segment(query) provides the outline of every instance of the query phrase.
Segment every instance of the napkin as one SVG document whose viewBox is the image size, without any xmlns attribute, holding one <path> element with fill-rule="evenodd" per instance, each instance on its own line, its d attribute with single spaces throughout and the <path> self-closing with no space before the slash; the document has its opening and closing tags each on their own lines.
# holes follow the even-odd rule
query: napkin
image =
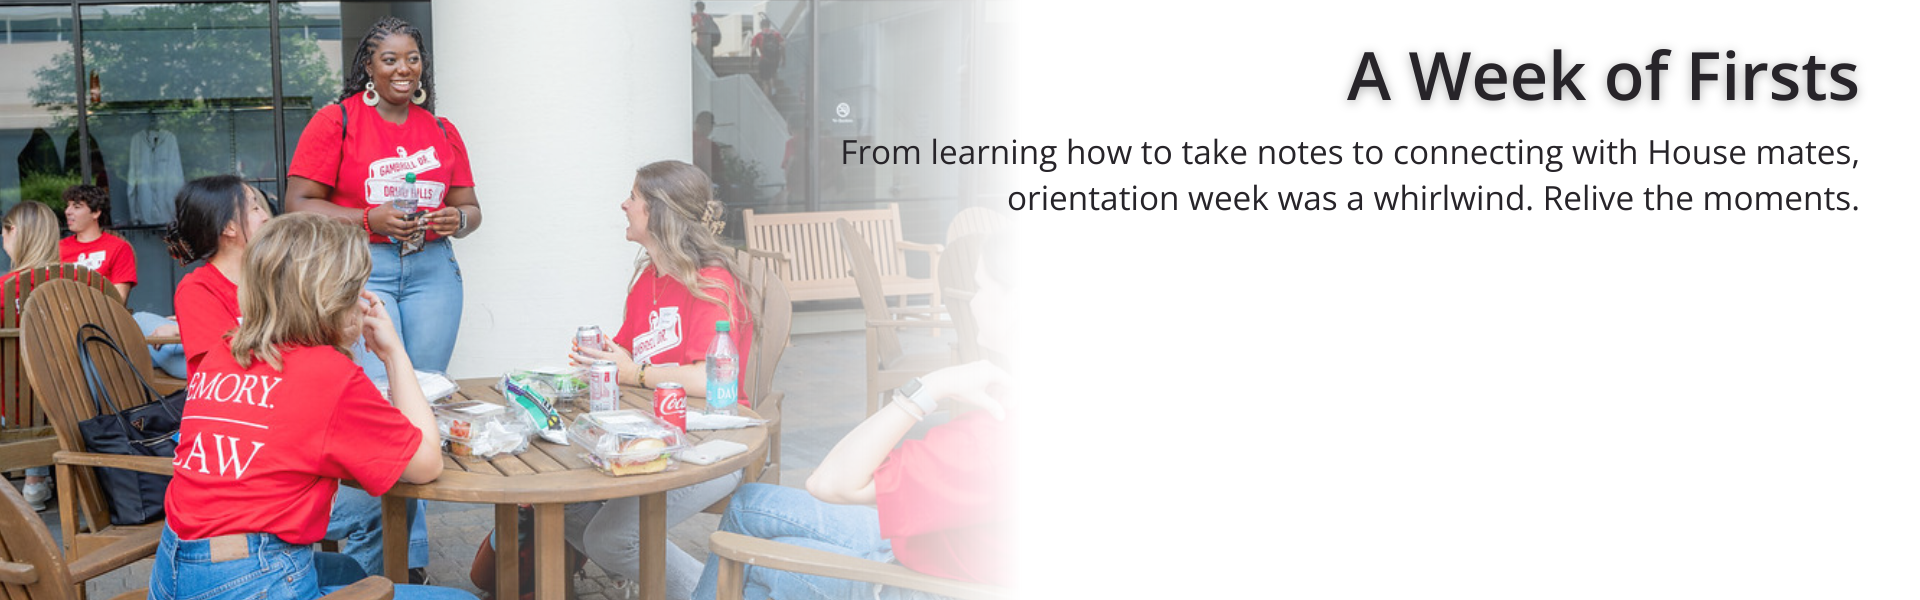
<svg viewBox="0 0 1920 600">
<path fill-rule="evenodd" d="M 769 421 L 762 419 L 754 419 L 742 416 L 699 413 L 689 410 L 686 415 L 688 431 L 705 430 L 735 429 L 764 424 Z"/>
<path fill-rule="evenodd" d="M 460 389 L 457 384 L 443 374 L 432 372 L 415 371 L 416 378 L 427 401 L 431 404 L 452 396 Z M 385 381 L 378 381 L 376 386 L 383 396 L 390 399 L 389 384 Z"/>
</svg>

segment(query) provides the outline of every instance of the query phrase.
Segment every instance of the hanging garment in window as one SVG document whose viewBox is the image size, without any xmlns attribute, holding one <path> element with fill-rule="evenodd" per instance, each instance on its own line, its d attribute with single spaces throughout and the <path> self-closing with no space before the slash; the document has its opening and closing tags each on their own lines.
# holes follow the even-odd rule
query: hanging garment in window
<svg viewBox="0 0 1920 600">
<path fill-rule="evenodd" d="M 175 135 L 167 131 L 150 129 L 137 132 L 130 141 L 131 149 L 126 179 L 129 185 L 128 203 L 133 224 L 140 225 L 170 223 L 173 219 L 173 199 L 184 183 L 181 160 Z"/>
</svg>

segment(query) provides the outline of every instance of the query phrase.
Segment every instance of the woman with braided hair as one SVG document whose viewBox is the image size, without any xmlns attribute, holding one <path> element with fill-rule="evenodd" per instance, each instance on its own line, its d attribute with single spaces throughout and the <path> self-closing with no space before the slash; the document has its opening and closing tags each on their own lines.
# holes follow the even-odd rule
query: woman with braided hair
<svg viewBox="0 0 1920 600">
<path fill-rule="evenodd" d="M 290 166 L 286 204 L 291 212 L 312 212 L 350 222 L 366 235 L 373 263 L 367 289 L 384 303 L 415 367 L 424 371 L 447 371 L 462 314 L 462 278 L 449 239 L 466 236 L 479 226 L 482 216 L 464 141 L 452 123 L 431 113 L 435 102 L 432 64 L 421 31 L 401 19 L 386 17 L 375 23 L 357 44 L 353 61 L 345 70 L 343 96 L 335 106 L 318 110 L 303 132 Z M 422 581 L 429 554 L 424 519 L 414 518 L 408 560 L 415 581 Z M 382 362 L 361 348 L 357 361 L 377 384 L 389 378 Z M 394 202 L 410 187 L 419 213 L 395 208 Z M 414 503 L 416 514 L 424 502 Z"/>
<path fill-rule="evenodd" d="M 616 363 L 619 384 L 651 388 L 667 382 L 682 384 L 689 396 L 706 397 L 705 356 L 719 321 L 728 321 L 739 351 L 741 378 L 748 371 L 755 316 L 750 311 L 760 293 L 744 283 L 732 250 L 722 245 L 716 235 L 722 214 L 721 205 L 712 197 L 710 180 L 696 166 L 680 161 L 659 161 L 640 168 L 628 198 L 620 205 L 629 221 L 625 237 L 645 248 L 626 301 L 624 323 L 603 350 L 576 348 L 571 360 L 582 365 L 603 359 Z M 566 539 L 609 573 L 631 580 L 638 578 L 638 498 L 620 498 L 604 502 L 569 505 L 565 531 Z M 728 495 L 740 483 L 741 473 L 667 492 L 667 527 L 671 527 Z M 669 541 L 665 541 L 667 552 L 666 598 L 690 598 L 704 565 Z M 751 405 L 742 385 L 739 404 Z"/>
</svg>

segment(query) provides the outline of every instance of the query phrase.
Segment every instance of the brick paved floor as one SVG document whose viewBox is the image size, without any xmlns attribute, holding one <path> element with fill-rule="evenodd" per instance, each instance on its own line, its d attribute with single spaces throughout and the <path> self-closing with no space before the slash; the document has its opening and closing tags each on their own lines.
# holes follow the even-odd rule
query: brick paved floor
<svg viewBox="0 0 1920 600">
<path fill-rule="evenodd" d="M 861 331 L 796 335 L 782 359 L 775 378 L 775 388 L 786 391 L 781 485 L 802 487 L 807 476 L 837 441 L 864 418 L 864 335 Z M 427 515 L 432 554 L 429 572 L 437 584 L 479 593 L 469 580 L 468 571 L 479 542 L 492 530 L 490 505 L 430 502 Z M 152 560 L 144 560 L 89 582 L 88 591 L 91 598 L 103 599 L 146 584 Z M 718 524 L 718 515 L 700 514 L 669 530 L 670 539 L 695 556 L 705 558 L 707 537 Z M 619 600 L 626 597 L 596 565 L 589 563 L 576 585 L 580 600 Z M 941 339 L 913 333 L 902 340 L 909 351 L 936 351 L 950 343 L 952 332 L 945 332 Z M 41 514 L 57 537 L 58 511 L 53 503 Z M 930 420 L 922 429 L 938 421 Z"/>
</svg>

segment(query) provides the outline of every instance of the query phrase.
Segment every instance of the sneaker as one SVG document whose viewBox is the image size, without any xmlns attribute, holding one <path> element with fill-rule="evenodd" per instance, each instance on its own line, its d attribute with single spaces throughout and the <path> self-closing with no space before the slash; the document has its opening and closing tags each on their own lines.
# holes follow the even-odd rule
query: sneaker
<svg viewBox="0 0 1920 600">
<path fill-rule="evenodd" d="M 412 568 L 408 570 L 409 583 L 415 585 L 433 585 L 433 580 L 428 574 L 426 568 L 422 567 Z"/>
<path fill-rule="evenodd" d="M 52 498 L 53 494 L 52 486 L 50 481 L 26 483 L 22 491 L 23 496 L 33 510 L 38 511 L 46 510 L 46 502 Z"/>
</svg>

